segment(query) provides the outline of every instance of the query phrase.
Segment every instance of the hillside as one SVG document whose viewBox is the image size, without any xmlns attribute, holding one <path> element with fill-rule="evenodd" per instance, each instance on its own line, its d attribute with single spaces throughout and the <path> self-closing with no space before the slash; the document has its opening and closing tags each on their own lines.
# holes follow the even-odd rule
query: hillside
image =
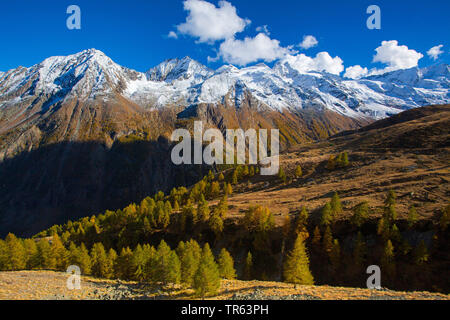
<svg viewBox="0 0 450 320">
<path fill-rule="evenodd" d="M 184 289 L 178 286 L 172 288 L 168 287 L 152 286 L 129 281 L 103 280 L 87 277 L 82 277 L 81 290 L 69 291 L 66 286 L 67 274 L 47 271 L 25 271 L 23 272 L 0 272 L 0 300 L 158 300 L 177 299 L 184 300 L 197 299 L 191 290 Z M 399 292 L 386 289 L 380 290 L 375 290 L 322 286 L 297 286 L 276 282 L 224 280 L 218 295 L 207 299 L 222 300 L 449 300 L 450 296 L 442 294 L 425 292 Z"/>
<path fill-rule="evenodd" d="M 226 249 L 229 253 L 239 279 L 252 279 L 278 281 L 285 279 L 284 270 L 288 255 L 300 238 L 303 242 L 313 282 L 319 285 L 365 287 L 367 265 L 381 265 L 383 271 L 383 286 L 398 290 L 424 290 L 448 293 L 450 289 L 448 279 L 450 206 L 448 202 L 449 186 L 449 148 L 448 144 L 450 110 L 448 106 L 430 106 L 401 114 L 389 125 L 383 120 L 373 124 L 371 128 L 338 135 L 323 141 L 290 148 L 281 155 L 281 169 L 278 176 L 262 176 L 258 174 L 259 166 L 241 166 L 223 167 L 223 173 L 214 175 L 211 171 L 191 188 L 174 188 L 168 195 L 161 192 L 115 211 L 108 210 L 98 215 L 84 212 L 84 218 L 54 226 L 23 242 L 27 252 L 34 252 L 12 266 L 7 255 L 0 259 L 0 269 L 3 261 L 3 270 L 43 269 L 62 270 L 70 262 L 83 265 L 90 275 L 90 259 L 96 259 L 93 250 L 100 250 L 110 265 L 108 271 L 92 270 L 93 274 L 127 280 L 178 282 L 179 278 L 164 278 L 178 273 L 158 273 L 158 256 L 171 254 L 172 258 L 183 263 L 185 248 L 190 248 L 198 258 L 204 249 L 211 259 Z M 39 255 L 49 249 L 49 242 L 57 246 L 48 253 L 63 251 L 60 258 L 53 261 Z M 21 249 L 22 242 L 10 234 L 1 246 Z M 192 284 L 192 273 L 182 273 L 181 281 Z"/>
</svg>

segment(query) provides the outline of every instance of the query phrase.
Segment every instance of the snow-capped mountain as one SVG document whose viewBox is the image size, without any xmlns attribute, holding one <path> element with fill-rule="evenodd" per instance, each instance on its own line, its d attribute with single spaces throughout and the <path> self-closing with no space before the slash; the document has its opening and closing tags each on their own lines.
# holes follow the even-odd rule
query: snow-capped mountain
<svg viewBox="0 0 450 320">
<path fill-rule="evenodd" d="M 240 69 L 230 65 L 222 67 L 214 71 L 189 58 L 168 60 L 144 73 L 128 69 L 115 63 L 102 52 L 91 48 L 77 54 L 64 57 L 51 57 L 39 64 L 28 68 L 18 68 L 0 74 L 0 110 L 14 104 L 34 101 L 35 96 L 45 96 L 47 108 L 66 99 L 95 99 L 99 97 L 111 98 L 112 94 L 117 94 L 145 108 L 160 108 L 174 105 L 188 107 L 194 104 L 206 103 L 210 104 L 223 103 L 224 99 L 233 99 L 237 109 L 245 94 L 250 95 L 263 107 L 278 111 L 289 110 L 300 110 L 310 108 L 331 110 L 345 116 L 355 118 L 367 117 L 376 119 L 385 117 L 409 108 L 432 104 L 450 103 L 450 78 L 448 65 L 440 65 L 421 69 L 415 68 L 397 71 L 356 80 L 347 79 L 323 72 L 303 72 L 287 59 L 280 61 L 272 68 L 262 64 Z"/>
</svg>

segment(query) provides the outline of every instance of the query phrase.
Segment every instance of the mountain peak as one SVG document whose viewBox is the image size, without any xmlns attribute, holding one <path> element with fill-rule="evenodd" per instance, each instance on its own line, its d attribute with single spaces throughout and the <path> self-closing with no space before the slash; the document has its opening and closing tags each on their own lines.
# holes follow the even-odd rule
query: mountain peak
<svg viewBox="0 0 450 320">
<path fill-rule="evenodd" d="M 149 80 L 155 81 L 159 81 L 172 82 L 176 80 L 184 80 L 196 78 L 203 79 L 214 72 L 202 64 L 193 59 L 188 56 L 181 59 L 176 58 L 167 60 L 161 63 L 157 66 L 149 70 L 147 73 Z"/>
</svg>

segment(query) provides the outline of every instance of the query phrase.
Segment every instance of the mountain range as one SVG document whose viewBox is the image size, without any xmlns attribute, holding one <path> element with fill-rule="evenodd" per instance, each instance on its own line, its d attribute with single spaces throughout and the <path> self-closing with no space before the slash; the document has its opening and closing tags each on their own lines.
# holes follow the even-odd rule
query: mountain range
<svg viewBox="0 0 450 320">
<path fill-rule="evenodd" d="M 280 60 L 272 67 L 262 64 L 239 69 L 231 65 L 226 65 L 214 71 L 189 57 L 167 60 L 144 73 L 135 71 L 118 65 L 98 49 L 89 49 L 73 55 L 51 57 L 38 64 L 28 68 L 20 67 L 0 74 L 0 134 L 7 143 L 0 142 L 0 159 L 51 141 L 101 140 L 111 144 L 119 137 L 134 132 L 139 132 L 151 122 L 150 131 L 155 137 L 168 134 L 178 119 L 201 115 L 214 126 L 223 129 L 227 127 L 275 127 L 279 128 L 286 144 L 328 136 L 344 129 L 352 129 L 376 119 L 384 118 L 410 108 L 433 104 L 450 103 L 450 70 L 448 65 L 444 64 L 421 69 L 417 68 L 395 71 L 380 75 L 353 80 L 328 73 L 314 71 L 304 72 L 298 62 L 288 58 Z M 169 117 L 171 121 L 162 121 L 160 117 Z"/>
<path fill-rule="evenodd" d="M 125 68 L 115 63 L 101 51 L 90 49 L 70 56 L 52 57 L 28 68 L 20 67 L 0 74 L 0 236 L 11 231 L 17 234 L 30 235 L 51 225 L 108 209 L 116 209 L 137 201 L 160 190 L 168 191 L 175 186 L 187 186 L 199 180 L 210 168 L 178 167 L 170 163 L 170 144 L 168 138 L 176 127 L 191 128 L 194 119 L 204 120 L 204 127 L 216 127 L 223 131 L 228 128 L 279 128 L 282 151 L 299 143 L 318 141 L 347 130 L 355 130 L 376 120 L 394 115 L 404 110 L 431 104 L 450 103 L 450 78 L 448 65 L 437 65 L 422 69 L 414 68 L 354 80 L 323 72 L 304 72 L 296 62 L 288 59 L 281 60 L 272 67 L 262 64 L 239 69 L 230 65 L 213 70 L 189 58 L 167 60 L 144 73 Z"/>
</svg>

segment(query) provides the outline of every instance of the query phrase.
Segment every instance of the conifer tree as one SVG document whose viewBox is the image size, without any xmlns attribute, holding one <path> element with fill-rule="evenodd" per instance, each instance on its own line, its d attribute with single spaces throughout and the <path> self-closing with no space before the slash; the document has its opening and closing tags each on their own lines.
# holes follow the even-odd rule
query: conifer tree
<svg viewBox="0 0 450 320">
<path fill-rule="evenodd" d="M 51 259 L 52 260 L 51 264 L 51 268 L 57 270 L 64 271 L 67 267 L 68 252 L 62 243 L 58 235 L 58 234 L 55 233 L 52 237 L 52 241 L 50 253 Z"/>
<path fill-rule="evenodd" d="M 118 256 L 115 250 L 111 248 L 109 249 L 107 256 L 107 263 L 106 267 L 105 278 L 110 279 L 116 278 L 116 263 Z"/>
<path fill-rule="evenodd" d="M 353 215 L 351 218 L 351 223 L 355 226 L 359 228 L 360 227 L 366 222 L 369 216 L 369 209 L 368 204 L 367 202 L 363 202 L 356 205 L 353 209 Z"/>
<path fill-rule="evenodd" d="M 332 155 L 330 155 L 330 156 L 327 163 L 326 168 L 331 171 L 335 169 L 336 165 L 336 161 L 334 156 Z"/>
<path fill-rule="evenodd" d="M 234 263 L 233 259 L 228 251 L 224 248 L 223 248 L 220 253 L 218 259 L 219 272 L 221 277 L 221 278 L 231 280 L 236 278 L 236 272 L 234 268 Z"/>
<path fill-rule="evenodd" d="M 24 239 L 23 244 L 25 251 L 27 263 L 26 261 L 26 267 L 28 270 L 32 270 L 38 267 L 39 265 L 38 256 L 38 252 L 36 242 L 32 239 Z M 0 261 L 0 270 L 2 270 L 1 263 Z M 0 245 L 0 252 L 2 250 Z"/>
<path fill-rule="evenodd" d="M 363 267 L 365 259 L 365 256 L 367 252 L 366 244 L 364 240 L 361 232 L 358 232 L 356 240 L 355 240 L 353 252 L 353 257 L 354 265 L 358 271 Z"/>
<path fill-rule="evenodd" d="M 4 240 L 0 239 L 0 270 L 2 271 L 6 271 L 11 270 L 10 266 L 9 253 L 8 246 Z"/>
<path fill-rule="evenodd" d="M 222 219 L 219 214 L 216 213 L 216 212 L 210 217 L 209 222 L 209 228 L 213 231 L 217 238 L 223 231 L 224 225 L 224 224 Z"/>
<path fill-rule="evenodd" d="M 161 282 L 165 284 L 170 284 L 168 283 L 176 284 L 180 282 L 181 274 L 181 264 L 175 252 L 173 252 L 163 239 L 157 249 L 157 257 L 156 276 L 156 280 Z"/>
<path fill-rule="evenodd" d="M 285 262 L 284 267 L 284 271 L 283 275 L 286 282 L 304 285 L 313 285 L 314 281 L 313 277 L 309 269 L 309 259 L 304 242 L 301 236 L 296 239 L 293 250 L 289 254 Z"/>
<path fill-rule="evenodd" d="M 333 242 L 333 244 L 329 255 L 331 263 L 333 270 L 334 274 L 335 272 L 336 274 L 339 269 L 341 257 L 341 253 L 340 246 L 338 239 L 334 239 Z"/>
<path fill-rule="evenodd" d="M 224 181 L 225 177 L 224 177 L 223 173 L 220 173 L 218 177 L 218 181 L 220 182 Z"/>
<path fill-rule="evenodd" d="M 300 165 L 297 165 L 295 172 L 295 177 L 297 178 L 301 178 L 303 174 L 302 171 L 302 169 Z"/>
<path fill-rule="evenodd" d="M 200 260 L 200 258 L 195 248 L 192 243 L 187 243 L 184 251 L 179 255 L 181 263 L 181 278 L 182 282 L 187 284 L 191 286 L 193 285 L 194 277 L 197 271 Z M 201 252 L 200 255 L 201 257 Z"/>
<path fill-rule="evenodd" d="M 249 176 L 252 177 L 255 175 L 255 168 L 252 166 L 250 166 L 249 171 Z"/>
<path fill-rule="evenodd" d="M 220 278 L 219 269 L 214 259 L 214 257 L 208 244 L 205 244 L 203 249 L 201 258 L 198 269 L 195 275 L 193 287 L 197 295 L 204 297 L 209 294 L 213 295 L 216 294 L 220 286 Z"/>
<path fill-rule="evenodd" d="M 409 208 L 408 217 L 408 226 L 410 229 L 413 228 L 416 223 L 418 219 L 418 217 L 416 209 L 414 205 L 413 205 Z"/>
<path fill-rule="evenodd" d="M 316 226 L 314 230 L 312 241 L 312 245 L 316 248 L 319 248 L 321 243 L 321 235 L 320 230 L 318 226 Z"/>
<path fill-rule="evenodd" d="M 333 220 L 331 204 L 328 201 L 322 209 L 321 214 L 321 224 L 325 226 L 329 226 L 332 222 Z"/>
<path fill-rule="evenodd" d="M 37 252 L 38 250 L 37 259 L 39 268 L 43 269 L 48 270 L 53 268 L 51 258 L 51 247 L 49 241 L 44 238 L 41 238 L 37 244 Z"/>
<path fill-rule="evenodd" d="M 395 264 L 394 247 L 391 241 L 392 240 L 387 240 L 382 254 L 381 261 L 382 270 L 385 270 L 386 274 L 391 278 L 394 276 L 395 272 Z"/>
<path fill-rule="evenodd" d="M 13 233 L 9 233 L 5 239 L 6 244 L 8 248 L 9 255 L 10 269 L 8 270 L 21 270 L 25 269 L 27 261 L 25 249 L 20 239 L 18 239 Z"/>
<path fill-rule="evenodd" d="M 219 182 L 215 181 L 211 183 L 210 192 L 210 198 L 213 199 L 214 199 L 218 197 L 220 193 L 220 186 Z"/>
<path fill-rule="evenodd" d="M 238 173 L 236 168 L 233 172 L 232 177 L 231 183 L 234 185 L 236 185 L 238 182 Z"/>
<path fill-rule="evenodd" d="M 440 221 L 440 227 L 442 231 L 445 231 L 448 227 L 450 224 L 450 205 L 447 205 L 443 211 Z"/>
<path fill-rule="evenodd" d="M 91 272 L 93 276 L 101 278 L 107 278 L 108 268 L 108 258 L 103 245 L 102 243 L 96 243 L 92 246 L 90 255 L 92 267 L 91 265 Z"/>
<path fill-rule="evenodd" d="M 253 278 L 253 257 L 250 251 L 247 254 L 244 266 L 243 278 L 246 280 L 252 280 Z"/>
<path fill-rule="evenodd" d="M 328 254 L 331 252 L 333 245 L 333 238 L 330 227 L 328 226 L 327 226 L 324 233 L 322 241 L 322 246 L 324 251 Z"/>
<path fill-rule="evenodd" d="M 279 179 L 285 184 L 287 180 L 287 178 L 283 168 L 281 166 L 278 173 L 278 175 Z"/>
<path fill-rule="evenodd" d="M 335 192 L 332 197 L 330 205 L 331 205 L 331 210 L 333 217 L 335 217 L 342 212 L 342 205 L 339 196 L 337 192 Z"/>
<path fill-rule="evenodd" d="M 417 246 L 414 251 L 414 261 L 416 264 L 417 265 L 422 265 L 426 262 L 428 261 L 429 257 L 427 246 L 426 246 L 424 241 L 422 239 Z"/>
<path fill-rule="evenodd" d="M 210 217 L 210 209 L 208 203 L 202 195 L 202 197 L 197 208 L 198 220 L 202 222 L 207 222 Z"/>
<path fill-rule="evenodd" d="M 132 279 L 134 272 L 132 269 L 132 261 L 133 253 L 129 247 L 125 247 L 127 248 L 122 248 L 121 252 L 117 259 L 116 266 L 116 274 L 119 279 L 127 280 L 128 279 Z"/>
</svg>

